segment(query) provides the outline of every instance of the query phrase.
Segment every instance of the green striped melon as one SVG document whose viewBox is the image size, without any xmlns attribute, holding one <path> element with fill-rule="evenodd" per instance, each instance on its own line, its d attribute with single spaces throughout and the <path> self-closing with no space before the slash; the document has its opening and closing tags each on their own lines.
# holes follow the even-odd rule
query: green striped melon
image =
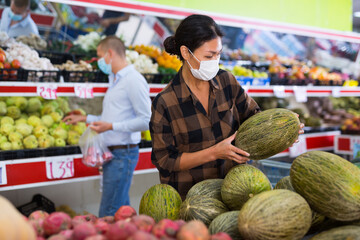
<svg viewBox="0 0 360 240">
<path fill-rule="evenodd" d="M 309 240 L 360 240 L 360 227 L 358 226 L 343 226 L 341 227 L 333 228 L 333 229 L 322 232 L 316 235 Z"/>
<path fill-rule="evenodd" d="M 209 231 L 212 235 L 220 232 L 224 232 L 228 234 L 233 239 L 241 239 L 241 236 L 239 232 L 238 225 L 238 221 L 239 211 L 228 211 L 230 212 L 223 213 L 216 217 L 211 223 L 209 227 Z"/>
<path fill-rule="evenodd" d="M 296 191 L 304 197 L 315 211 L 332 219 L 343 221 L 351 221 L 360 219 L 360 169 L 348 161 L 334 154 L 321 151 L 310 151 L 299 156 L 295 159 L 291 167 L 290 172 L 291 183 Z"/>
<path fill-rule="evenodd" d="M 300 121 L 295 113 L 287 109 L 275 108 L 276 109 L 271 109 L 258 113 L 244 121 L 240 126 L 237 132 L 235 140 L 235 146 L 249 153 L 252 160 L 259 160 L 268 158 L 285 150 L 293 144 L 298 137 L 298 133 L 300 129 Z"/>
<path fill-rule="evenodd" d="M 192 196 L 198 196 L 214 198 L 220 200 L 218 201 L 222 201 L 221 196 L 221 186 L 223 182 L 223 179 L 206 179 L 194 185 L 188 192 L 186 196 L 186 198 L 188 198 Z"/>
<path fill-rule="evenodd" d="M 223 202 L 232 210 L 240 210 L 244 203 L 250 198 L 264 191 L 271 190 L 271 184 L 265 174 L 255 167 L 247 164 L 239 165 L 232 168 L 227 174 L 224 179 L 221 189 L 221 194 Z"/>
<path fill-rule="evenodd" d="M 140 202 L 139 209 L 139 214 L 144 214 L 152 217 L 157 222 L 162 219 L 166 219 L 177 220 L 179 217 L 179 212 L 182 200 L 179 194 L 172 186 L 165 184 L 156 184 L 148 189 L 143 195 Z"/>
<path fill-rule="evenodd" d="M 238 221 L 239 232 L 243 238 L 250 240 L 295 240 L 302 239 L 308 231 L 311 225 L 311 210 L 305 199 L 295 192 L 283 189 L 275 189 L 275 190 L 263 192 L 255 196 L 245 203 L 239 214 Z"/>
<path fill-rule="evenodd" d="M 192 196 L 188 198 L 181 204 L 180 211 L 180 218 L 186 221 L 195 220 L 199 220 L 208 226 L 214 218 L 215 218 L 219 215 L 229 210 L 224 203 L 216 199 L 207 197 Z"/>
<path fill-rule="evenodd" d="M 312 222 L 310 231 L 314 231 L 318 229 L 317 228 L 323 224 L 325 220 L 325 216 L 316 212 L 317 211 L 312 210 Z M 287 176 L 279 180 L 274 189 L 286 189 L 295 192 L 295 190 L 292 185 L 291 183 L 290 176 Z"/>
<path fill-rule="evenodd" d="M 291 186 L 290 176 L 285 176 L 287 177 L 284 177 L 278 181 L 274 188 L 275 189 L 286 189 L 292 191 L 296 192 L 295 191 L 292 185 Z"/>
</svg>

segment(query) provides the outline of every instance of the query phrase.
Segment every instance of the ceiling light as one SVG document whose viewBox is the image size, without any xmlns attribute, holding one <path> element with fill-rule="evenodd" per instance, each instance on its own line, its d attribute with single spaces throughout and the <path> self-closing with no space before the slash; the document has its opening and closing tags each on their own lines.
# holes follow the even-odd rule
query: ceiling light
<svg viewBox="0 0 360 240">
<path fill-rule="evenodd" d="M 357 11 L 353 13 L 354 18 L 355 17 L 359 17 L 360 19 L 360 11 Z"/>
</svg>

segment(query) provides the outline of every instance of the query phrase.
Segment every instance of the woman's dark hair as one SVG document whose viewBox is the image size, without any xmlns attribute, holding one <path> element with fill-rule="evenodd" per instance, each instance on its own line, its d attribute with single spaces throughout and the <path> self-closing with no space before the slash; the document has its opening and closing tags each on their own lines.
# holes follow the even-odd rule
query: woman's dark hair
<svg viewBox="0 0 360 240">
<path fill-rule="evenodd" d="M 183 45 L 189 48 L 193 52 L 205 42 L 212 40 L 218 37 L 222 37 L 223 33 L 221 32 L 220 28 L 211 17 L 203 15 L 190 15 L 181 22 L 176 31 L 174 36 L 171 36 L 165 39 L 164 43 L 165 51 L 171 54 L 179 56 L 182 61 L 183 59 L 180 52 L 180 47 Z"/>
</svg>

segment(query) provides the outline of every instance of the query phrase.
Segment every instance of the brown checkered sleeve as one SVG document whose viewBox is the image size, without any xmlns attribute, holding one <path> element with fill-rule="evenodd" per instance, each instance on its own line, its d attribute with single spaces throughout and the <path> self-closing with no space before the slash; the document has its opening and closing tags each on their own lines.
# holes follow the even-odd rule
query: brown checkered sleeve
<svg viewBox="0 0 360 240">
<path fill-rule="evenodd" d="M 162 172 L 166 175 L 171 172 L 175 171 L 179 171 L 181 153 L 179 153 L 178 148 L 175 146 L 173 132 L 168 118 L 169 116 L 168 107 L 164 99 L 166 99 L 166 94 L 172 94 L 169 92 L 164 94 L 165 96 L 154 100 L 152 106 L 152 114 L 150 124 L 150 129 L 153 146 L 152 155 L 153 164 Z"/>
</svg>

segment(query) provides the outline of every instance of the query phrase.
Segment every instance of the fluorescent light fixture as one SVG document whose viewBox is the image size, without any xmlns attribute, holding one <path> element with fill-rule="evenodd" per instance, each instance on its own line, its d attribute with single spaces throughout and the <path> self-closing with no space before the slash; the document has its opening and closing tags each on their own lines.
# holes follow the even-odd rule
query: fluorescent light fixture
<svg viewBox="0 0 360 240">
<path fill-rule="evenodd" d="M 360 19 L 360 11 L 355 11 L 357 12 L 354 12 L 353 16 L 355 17 L 359 17 Z"/>
</svg>

